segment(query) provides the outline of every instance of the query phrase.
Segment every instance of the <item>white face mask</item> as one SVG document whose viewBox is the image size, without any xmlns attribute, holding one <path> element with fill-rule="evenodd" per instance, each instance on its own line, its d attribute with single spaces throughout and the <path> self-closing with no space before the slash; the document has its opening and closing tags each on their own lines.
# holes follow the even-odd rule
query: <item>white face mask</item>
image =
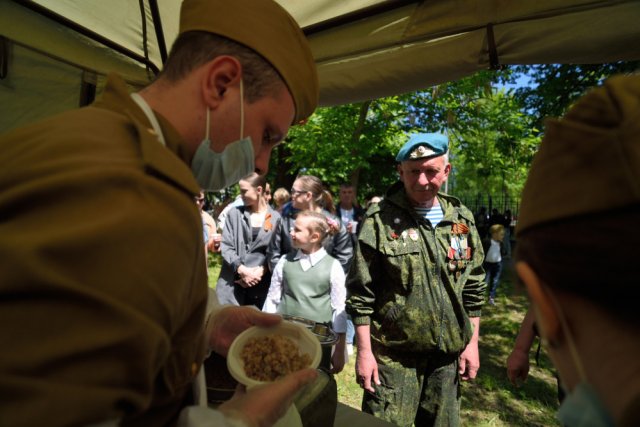
<svg viewBox="0 0 640 427">
<path fill-rule="evenodd" d="M 582 426 L 605 427 L 613 427 L 614 424 L 606 409 L 603 405 L 595 390 L 588 383 L 580 382 L 566 397 L 558 410 L 557 417 L 564 426 Z"/>
<path fill-rule="evenodd" d="M 191 170 L 201 188 L 210 191 L 219 191 L 238 182 L 242 178 L 254 171 L 255 163 L 253 145 L 250 137 L 243 138 L 244 121 L 243 94 L 243 83 L 241 79 L 240 86 L 240 139 L 226 146 L 220 154 L 210 148 L 210 110 L 207 106 L 205 137 L 195 153 L 191 163 Z"/>
</svg>

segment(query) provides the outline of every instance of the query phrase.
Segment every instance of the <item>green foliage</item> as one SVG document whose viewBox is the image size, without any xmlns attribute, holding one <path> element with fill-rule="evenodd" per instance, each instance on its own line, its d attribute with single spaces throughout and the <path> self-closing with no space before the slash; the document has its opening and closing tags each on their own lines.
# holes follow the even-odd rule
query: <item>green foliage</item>
<svg viewBox="0 0 640 427">
<path fill-rule="evenodd" d="M 380 193 L 395 180 L 393 163 L 395 152 L 401 142 L 402 133 L 398 118 L 405 115 L 405 107 L 397 96 L 356 104 L 351 104 L 319 109 L 304 126 L 291 129 L 286 146 L 290 154 L 286 161 L 289 171 L 296 171 L 292 174 L 304 173 L 317 176 L 330 186 L 336 192 L 341 182 L 351 182 L 361 189 L 359 194 Z"/>
<path fill-rule="evenodd" d="M 521 191 L 525 181 L 528 169 L 540 141 L 537 131 L 530 117 L 522 113 L 517 99 L 509 92 L 502 90 L 469 101 L 463 113 L 474 117 L 464 124 L 457 122 L 450 128 L 451 146 L 450 160 L 454 169 L 449 184 L 449 192 L 453 194 L 475 194 L 486 193 L 495 195 L 499 194 L 512 198 L 517 198 Z"/>
<path fill-rule="evenodd" d="M 523 105 L 526 111 L 533 116 L 539 127 L 546 117 L 561 117 L 571 105 L 587 90 L 592 87 L 600 84 L 607 78 L 616 74 L 627 74 L 637 71 L 640 66 L 640 61 L 620 61 L 615 63 L 597 64 L 544 64 L 512 67 L 514 72 L 510 77 L 512 81 L 517 75 L 523 75 L 530 80 L 530 84 L 516 90 L 516 95 Z"/>
<path fill-rule="evenodd" d="M 512 70 L 498 73 L 485 71 L 455 82 L 446 83 L 426 91 L 415 93 L 407 98 L 407 103 L 410 107 L 411 115 L 407 128 L 425 131 L 446 131 L 450 138 L 450 159 L 453 169 L 449 179 L 447 191 L 454 195 L 498 194 L 517 199 L 524 184 L 528 168 L 539 142 L 536 131 L 529 116 L 523 113 L 523 107 L 512 91 L 498 90 L 494 87 L 496 81 L 509 80 Z"/>
<path fill-rule="evenodd" d="M 357 187 L 360 196 L 382 194 L 396 179 L 395 154 L 411 132 L 446 132 L 450 138 L 450 158 L 453 168 L 446 192 L 466 198 L 489 194 L 510 199 L 518 199 L 534 154 L 540 142 L 543 131 L 542 121 L 545 116 L 560 116 L 587 88 L 600 83 L 609 75 L 636 70 L 640 62 L 621 62 L 611 64 L 589 65 L 558 65 L 514 66 L 501 71 L 482 71 L 457 81 L 445 83 L 426 90 L 366 102 L 318 109 L 305 125 L 292 128 L 285 144 L 278 148 L 271 164 L 272 174 L 269 181 L 289 189 L 296 175 L 303 173 L 317 175 L 335 194 L 341 182 L 350 182 Z M 512 84 L 525 78 L 530 85 L 513 89 L 499 89 L 506 84 Z"/>
</svg>

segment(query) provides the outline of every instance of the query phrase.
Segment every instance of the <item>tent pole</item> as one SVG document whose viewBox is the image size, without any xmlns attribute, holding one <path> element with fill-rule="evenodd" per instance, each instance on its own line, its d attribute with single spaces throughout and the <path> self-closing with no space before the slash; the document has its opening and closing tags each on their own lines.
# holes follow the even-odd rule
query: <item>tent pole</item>
<svg viewBox="0 0 640 427">
<path fill-rule="evenodd" d="M 162 63 L 165 64 L 167 59 L 167 49 L 163 29 L 158 5 L 157 0 L 149 0 L 150 10 L 151 12 L 157 39 L 159 51 L 161 56 Z"/>
</svg>

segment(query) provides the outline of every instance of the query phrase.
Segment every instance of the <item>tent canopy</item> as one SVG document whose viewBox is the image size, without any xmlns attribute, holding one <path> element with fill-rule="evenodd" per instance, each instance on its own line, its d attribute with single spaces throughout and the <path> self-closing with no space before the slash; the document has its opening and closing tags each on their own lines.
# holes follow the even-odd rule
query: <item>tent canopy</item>
<svg viewBox="0 0 640 427">
<path fill-rule="evenodd" d="M 295 17 L 309 38 L 319 72 L 321 106 L 360 101 L 412 91 L 460 78 L 480 70 L 508 64 L 564 63 L 595 63 L 640 59 L 640 2 L 636 0 L 529 0 L 517 1 L 495 0 L 312 0 L 277 0 Z M 83 88 L 99 82 L 110 71 L 118 71 L 133 86 L 146 85 L 162 67 L 163 60 L 177 34 L 180 0 L 0 0 L 0 57 L 0 106 L 17 105 L 11 119 L 0 119 L 0 130 L 50 112 L 42 109 L 73 108 L 86 94 Z M 59 106 L 46 107 L 54 102 L 52 95 L 60 99 Z M 17 102 L 16 94 L 25 99 Z"/>
</svg>

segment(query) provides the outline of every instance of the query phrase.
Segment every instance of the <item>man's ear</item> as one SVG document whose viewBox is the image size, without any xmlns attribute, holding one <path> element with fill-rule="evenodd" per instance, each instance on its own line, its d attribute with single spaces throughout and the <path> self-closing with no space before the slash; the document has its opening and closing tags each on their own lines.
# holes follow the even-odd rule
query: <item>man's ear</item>
<svg viewBox="0 0 640 427">
<path fill-rule="evenodd" d="M 515 266 L 518 274 L 525 286 L 532 302 L 535 312 L 536 310 L 537 324 L 541 335 L 552 345 L 561 339 L 561 328 L 560 319 L 552 300 L 539 277 L 531 267 L 526 262 L 518 261 Z"/>
<path fill-rule="evenodd" d="M 445 176 L 447 179 L 449 175 L 451 170 L 451 165 L 450 163 L 446 163 L 444 170 Z"/>
<path fill-rule="evenodd" d="M 223 99 L 229 88 L 239 84 L 242 73 L 242 67 L 239 61 L 233 56 L 224 55 L 217 57 L 206 64 L 204 77 L 202 80 L 202 91 L 205 104 L 212 109 L 216 108 Z"/>
</svg>

